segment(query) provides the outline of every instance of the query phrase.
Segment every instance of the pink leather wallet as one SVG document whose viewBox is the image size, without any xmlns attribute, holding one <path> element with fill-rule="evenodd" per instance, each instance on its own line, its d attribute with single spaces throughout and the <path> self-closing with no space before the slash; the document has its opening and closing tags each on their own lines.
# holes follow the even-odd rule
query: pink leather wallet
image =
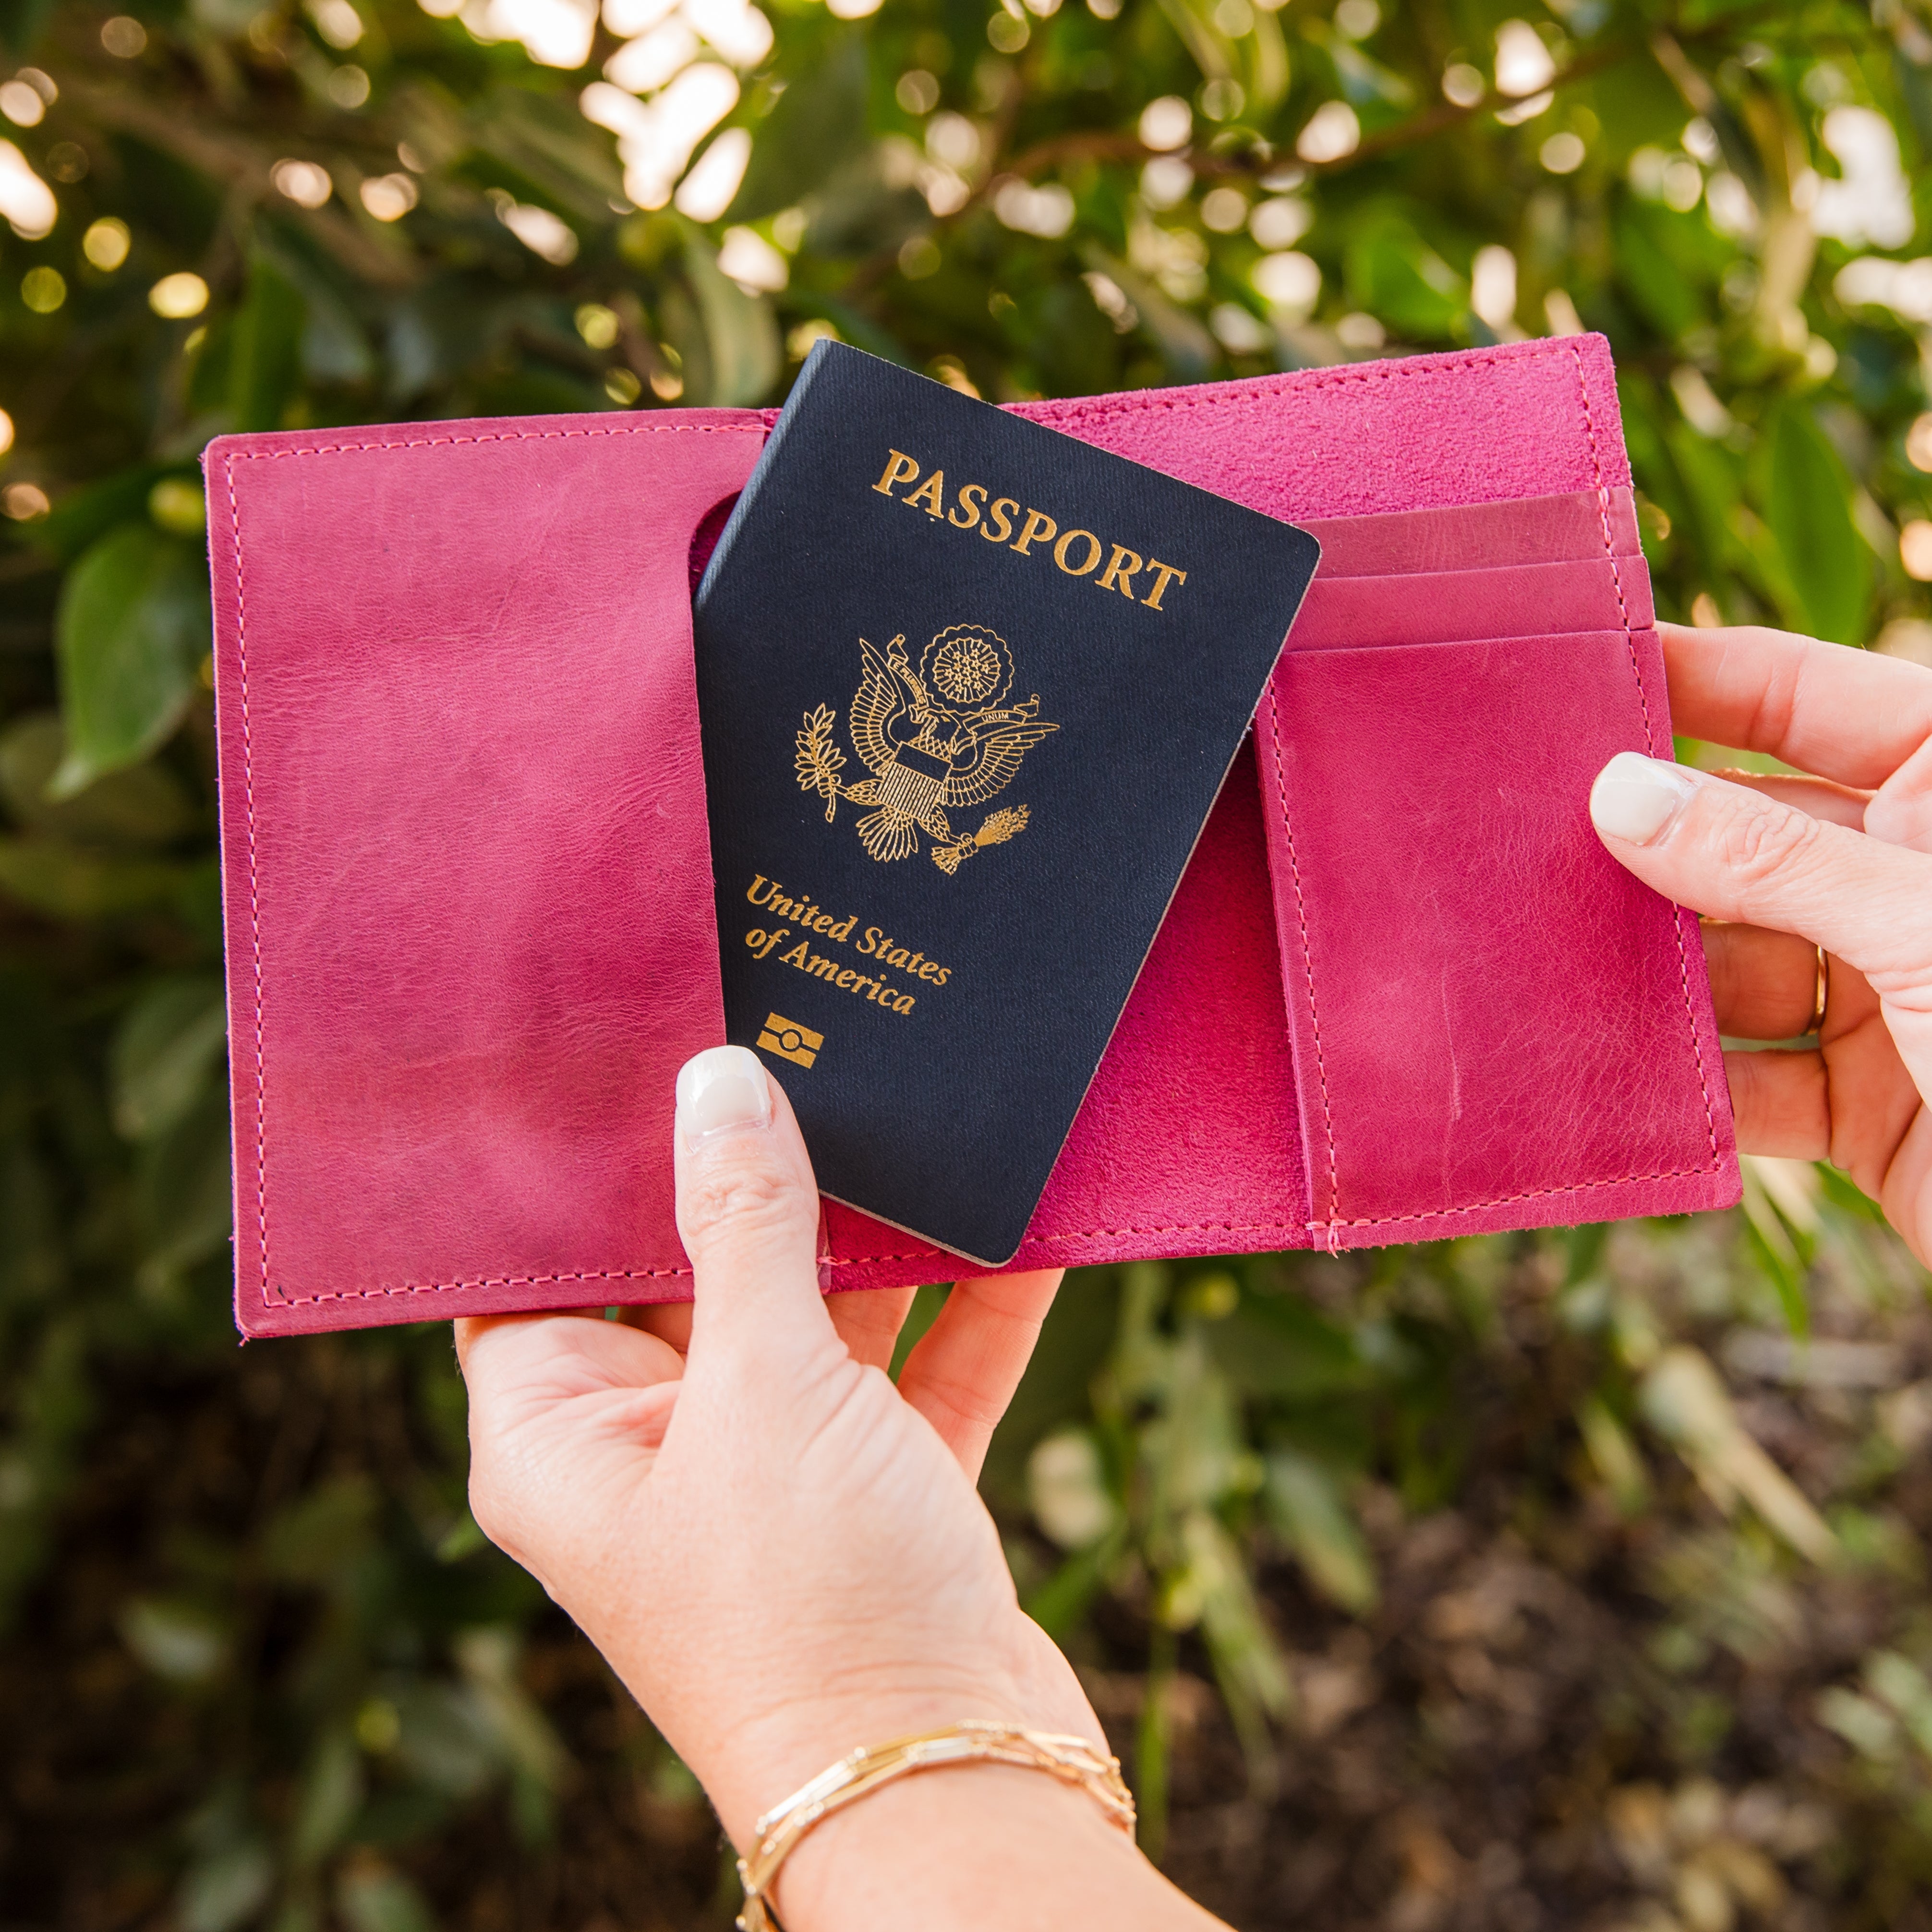
<svg viewBox="0 0 1932 1932">
<path fill-rule="evenodd" d="M 1587 336 L 1183 389 L 1020 406 L 1031 417 L 1316 531 L 1324 564 L 1012 1266 L 1381 1243 L 1729 1205 L 1739 1193 L 1731 1118 L 1696 920 L 1639 885 L 1600 848 L 1585 809 L 1592 778 L 1616 749 L 1670 754 L 1665 686 L 1606 344 Z M 229 436 L 208 448 L 235 1149 L 237 1319 L 250 1336 L 517 1310 L 686 1298 L 691 1279 L 673 1217 L 670 1130 L 676 1066 L 723 1036 L 688 602 L 694 546 L 750 472 L 773 412 L 686 410 Z M 826 1285 L 857 1289 L 950 1277 L 952 1257 L 830 1202 L 820 1231 Z"/>
</svg>

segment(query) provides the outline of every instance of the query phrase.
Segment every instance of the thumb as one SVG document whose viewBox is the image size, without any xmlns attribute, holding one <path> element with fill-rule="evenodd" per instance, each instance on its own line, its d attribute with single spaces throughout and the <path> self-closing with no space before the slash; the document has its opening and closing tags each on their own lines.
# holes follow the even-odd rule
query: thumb
<svg viewBox="0 0 1932 1932">
<path fill-rule="evenodd" d="M 1625 752 L 1612 757 L 1594 782 L 1588 801 L 1592 820 L 1610 852 L 1639 878 L 1672 901 L 1717 918 L 1792 933 L 1820 944 L 1864 974 L 1882 994 L 1924 985 L 1932 972 L 1932 858 L 1821 820 L 1758 791 L 1681 766 Z"/>
<path fill-rule="evenodd" d="M 694 1293 L 689 1363 L 692 1372 L 723 1355 L 737 1364 L 754 1355 L 795 1363 L 836 1335 L 818 1288 L 817 1256 L 819 1199 L 810 1164 L 795 1118 L 782 1091 L 749 1049 L 728 1045 L 700 1052 L 677 1075 L 675 1136 L 677 1226 L 694 1270 Z"/>
</svg>

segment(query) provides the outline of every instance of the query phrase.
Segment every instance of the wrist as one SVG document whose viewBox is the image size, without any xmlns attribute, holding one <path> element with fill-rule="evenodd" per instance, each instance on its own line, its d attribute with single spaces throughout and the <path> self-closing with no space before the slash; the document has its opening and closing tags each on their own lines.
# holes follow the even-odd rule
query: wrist
<svg viewBox="0 0 1932 1932">
<path fill-rule="evenodd" d="M 967 1719 L 982 1719 L 1034 1729 L 1056 1730 L 1048 1714 L 1027 1706 L 1012 1688 L 962 1675 L 956 1682 L 926 1682 L 916 1688 L 868 1688 L 823 1694 L 809 1700 L 776 1698 L 724 1736 L 715 1736 L 695 1758 L 687 1760 L 708 1792 L 730 1838 L 742 1852 L 749 1850 L 755 1837 L 757 1821 L 856 1748 L 876 1748 L 901 1738 L 941 1730 Z M 864 1810 L 875 1800 L 868 1798 L 854 1810 Z"/>
<path fill-rule="evenodd" d="M 1030 1924 L 1034 1912 L 1050 1904 L 1065 1874 L 1079 1874 L 1081 1887 L 1103 1895 L 1158 1880 L 1126 1834 L 1111 1822 L 1090 1795 L 1042 1772 L 993 1762 L 954 1764 L 911 1774 L 825 1817 L 799 1842 L 776 1879 L 772 1904 L 788 1932 L 853 1932 L 916 1922 L 927 1932 L 982 1928 L 991 1919 L 1015 1928 Z M 1064 1926 L 1067 1918 L 1054 1912 L 1040 1922 Z"/>
</svg>

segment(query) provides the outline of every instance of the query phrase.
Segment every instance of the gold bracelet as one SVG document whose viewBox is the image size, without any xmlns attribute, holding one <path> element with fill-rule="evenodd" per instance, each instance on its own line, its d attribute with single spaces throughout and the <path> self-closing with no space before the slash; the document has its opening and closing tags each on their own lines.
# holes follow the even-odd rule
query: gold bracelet
<svg viewBox="0 0 1932 1932">
<path fill-rule="evenodd" d="M 771 1890 L 782 1864 L 803 1837 L 823 1819 L 903 1775 L 962 1762 L 987 1761 L 1042 1771 L 1093 1796 L 1111 1822 L 1132 1837 L 1136 1821 L 1134 1801 L 1120 1774 L 1118 1761 L 1079 1736 L 1040 1732 L 989 1720 L 968 1719 L 944 1729 L 852 1751 L 757 1820 L 752 1856 L 737 1861 L 746 1896 L 744 1908 L 736 1922 L 740 1932 L 783 1932 L 770 1905 Z"/>
</svg>

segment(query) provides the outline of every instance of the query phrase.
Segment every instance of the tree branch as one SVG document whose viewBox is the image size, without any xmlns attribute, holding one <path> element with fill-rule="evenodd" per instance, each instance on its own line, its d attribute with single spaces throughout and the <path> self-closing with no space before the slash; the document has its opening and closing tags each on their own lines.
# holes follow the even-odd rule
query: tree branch
<svg viewBox="0 0 1932 1932">
<path fill-rule="evenodd" d="M 230 185 L 249 207 L 273 194 L 271 152 L 232 132 L 184 118 L 175 110 L 133 92 L 64 73 L 57 77 L 63 94 L 82 112 L 104 127 L 128 134 L 171 154 L 197 171 Z M 331 206 L 308 210 L 290 205 L 285 212 L 305 227 L 356 278 L 386 289 L 409 286 L 420 278 L 418 266 L 404 250 L 369 236 L 345 210 Z"/>
</svg>

